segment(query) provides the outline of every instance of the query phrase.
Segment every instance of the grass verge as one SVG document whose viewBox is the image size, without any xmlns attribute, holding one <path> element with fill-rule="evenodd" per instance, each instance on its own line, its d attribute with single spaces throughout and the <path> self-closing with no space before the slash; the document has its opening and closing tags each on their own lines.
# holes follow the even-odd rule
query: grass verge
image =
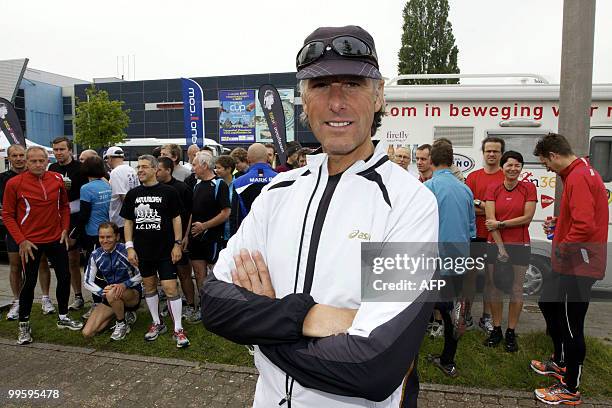
<svg viewBox="0 0 612 408">
<path fill-rule="evenodd" d="M 529 367 L 530 360 L 544 358 L 552 353 L 551 341 L 542 333 L 521 334 L 518 338 L 520 348 L 517 353 L 506 353 L 501 346 L 491 350 L 482 345 L 485 338 L 483 332 L 471 331 L 465 334 L 459 342 L 456 361 L 460 377 L 453 379 L 447 377 L 425 360 L 426 354 L 440 354 L 444 340 L 426 338 L 422 345 L 418 366 L 421 382 L 495 389 L 508 389 L 528 391 L 552 384 L 552 379 L 535 374 Z M 38 305 L 34 305 L 31 319 L 34 341 L 92 348 L 97 350 L 139 355 L 182 359 L 201 362 L 228 364 L 253 367 L 253 360 L 244 347 L 230 342 L 206 331 L 200 324 L 184 326 L 192 345 L 185 349 L 177 349 L 169 332 L 153 342 L 145 342 L 143 337 L 150 322 L 149 313 L 141 309 L 132 331 L 124 341 L 114 342 L 110 340 L 110 330 L 86 341 L 78 332 L 57 329 L 55 325 L 57 315 L 43 316 Z M 612 347 L 597 339 L 587 338 L 587 355 L 580 389 L 587 397 L 612 398 Z M 18 322 L 2 320 L 0 324 L 0 338 L 16 339 Z M 77 317 L 77 313 L 71 312 L 72 317 Z"/>
</svg>

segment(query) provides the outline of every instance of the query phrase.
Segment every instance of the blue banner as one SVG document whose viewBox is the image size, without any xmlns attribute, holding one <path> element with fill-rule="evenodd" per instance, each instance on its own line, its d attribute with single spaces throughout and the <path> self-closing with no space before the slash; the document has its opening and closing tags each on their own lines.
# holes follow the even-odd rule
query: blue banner
<svg viewBox="0 0 612 408">
<path fill-rule="evenodd" d="M 184 114 L 184 128 L 186 140 L 186 145 L 197 144 L 199 147 L 203 147 L 204 141 L 204 114 L 203 91 L 199 84 L 192 79 L 186 78 L 181 78 L 182 82 Z"/>
</svg>

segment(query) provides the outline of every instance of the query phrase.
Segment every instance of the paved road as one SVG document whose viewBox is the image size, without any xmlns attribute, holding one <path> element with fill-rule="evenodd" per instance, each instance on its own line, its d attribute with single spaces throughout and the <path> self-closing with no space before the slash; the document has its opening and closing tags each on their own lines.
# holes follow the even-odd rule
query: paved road
<svg viewBox="0 0 612 408">
<path fill-rule="evenodd" d="M 37 343 L 27 346 L 16 346 L 12 340 L 0 339 L 0 360 L 2 364 L 0 407 L 42 406 L 73 407 L 163 407 L 167 406 L 184 407 L 250 407 L 257 378 L 255 369 L 213 364 L 202 364 L 179 360 L 123 355 L 114 353 L 98 352 L 92 349 L 69 347 Z M 535 407 L 544 406 L 534 400 L 531 393 L 496 390 L 483 390 L 427 384 L 423 384 L 418 407 L 437 408 Z M 58 390 L 58 398 L 16 401 L 7 398 L 8 391 L 13 389 Z M 612 401 L 587 401 L 581 407 L 612 407 Z M 278 406 L 273 401 L 270 406 Z"/>
</svg>

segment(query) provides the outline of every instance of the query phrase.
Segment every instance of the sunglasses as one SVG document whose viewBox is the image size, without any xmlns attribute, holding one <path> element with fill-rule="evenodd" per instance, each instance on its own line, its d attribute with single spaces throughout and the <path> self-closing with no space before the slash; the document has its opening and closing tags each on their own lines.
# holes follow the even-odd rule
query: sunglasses
<svg viewBox="0 0 612 408">
<path fill-rule="evenodd" d="M 333 50 L 341 56 L 345 57 L 366 58 L 371 60 L 378 69 L 377 55 L 374 50 L 364 41 L 355 37 L 349 36 L 339 36 L 334 38 L 328 43 L 321 41 L 314 41 L 304 45 L 298 53 L 296 57 L 296 67 L 299 70 L 321 58 L 326 51 Z"/>
</svg>

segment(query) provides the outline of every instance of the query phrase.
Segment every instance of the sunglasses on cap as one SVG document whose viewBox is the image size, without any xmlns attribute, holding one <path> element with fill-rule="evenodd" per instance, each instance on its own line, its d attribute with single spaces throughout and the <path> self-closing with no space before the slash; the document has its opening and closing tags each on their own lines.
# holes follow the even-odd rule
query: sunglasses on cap
<svg viewBox="0 0 612 408">
<path fill-rule="evenodd" d="M 352 36 L 344 35 L 332 38 L 329 43 L 319 40 L 310 42 L 304 45 L 298 53 L 296 57 L 296 67 L 299 70 L 321 58 L 326 52 L 333 49 L 336 53 L 343 57 L 354 58 L 363 58 L 370 59 L 378 69 L 377 56 L 375 52 L 367 43 L 360 39 Z"/>
</svg>

